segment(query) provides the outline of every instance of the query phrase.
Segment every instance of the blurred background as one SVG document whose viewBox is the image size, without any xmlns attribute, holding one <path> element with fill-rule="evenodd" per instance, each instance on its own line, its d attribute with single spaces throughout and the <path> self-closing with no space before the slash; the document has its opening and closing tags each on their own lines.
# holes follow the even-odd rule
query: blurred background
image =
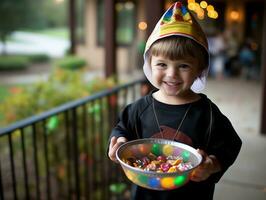
<svg viewBox="0 0 266 200">
<path fill-rule="evenodd" d="M 128 199 L 129 193 L 128 183 L 121 173 L 120 168 L 109 162 L 105 154 L 107 139 L 119 111 L 128 103 L 147 92 L 147 86 L 143 85 L 142 78 L 143 52 L 147 38 L 163 13 L 174 1 L 167 0 L 21 0 L 0 0 L 0 7 L 0 178 L 0 199 L 63 199 L 67 198 L 78 199 Z M 265 172 L 266 162 L 263 155 L 266 149 L 266 121 L 265 62 L 266 4 L 264 0 L 183 0 L 201 25 L 208 38 L 211 62 L 207 86 L 204 91 L 230 119 L 243 141 L 243 147 L 237 162 L 225 175 L 216 188 L 215 199 L 266 199 L 266 176 Z M 108 170 L 115 170 L 119 173 L 108 176 Z M 105 94 L 95 97 L 95 93 L 109 91 Z M 123 87 L 131 81 L 137 83 Z M 66 145 L 62 149 L 57 147 L 62 144 Z M 39 184 L 43 178 L 46 184 Z M 117 90 L 111 91 L 117 87 L 122 87 Z M 91 147 L 95 142 L 97 147 Z M 82 164 L 82 168 L 77 167 Z"/>
</svg>

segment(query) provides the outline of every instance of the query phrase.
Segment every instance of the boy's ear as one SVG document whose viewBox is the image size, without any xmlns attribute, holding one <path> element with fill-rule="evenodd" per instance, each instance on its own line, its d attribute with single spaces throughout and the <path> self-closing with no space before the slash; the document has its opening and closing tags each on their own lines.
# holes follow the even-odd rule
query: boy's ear
<svg viewBox="0 0 266 200">
<path fill-rule="evenodd" d="M 204 70 L 205 69 L 198 68 L 197 73 L 197 77 L 195 78 L 201 78 L 202 74 Z"/>
</svg>

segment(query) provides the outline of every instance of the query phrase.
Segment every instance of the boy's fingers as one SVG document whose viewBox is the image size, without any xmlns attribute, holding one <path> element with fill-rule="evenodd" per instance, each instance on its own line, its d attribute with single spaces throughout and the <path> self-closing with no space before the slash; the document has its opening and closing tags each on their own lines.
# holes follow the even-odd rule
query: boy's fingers
<svg viewBox="0 0 266 200">
<path fill-rule="evenodd" d="M 111 149 L 111 152 L 114 156 L 115 157 L 116 150 L 120 147 L 118 146 L 120 146 L 125 142 L 118 142 L 115 144 L 114 145 Z"/>
<path fill-rule="evenodd" d="M 114 148 L 112 147 L 116 144 L 117 140 L 117 139 L 114 135 L 111 139 L 110 144 L 110 148 Z"/>
<path fill-rule="evenodd" d="M 197 151 L 202 157 L 202 163 L 205 162 L 205 161 L 208 156 L 206 152 L 200 149 L 197 149 Z"/>
<path fill-rule="evenodd" d="M 126 138 L 124 139 L 121 138 L 117 139 L 116 137 L 112 137 L 110 143 L 109 153 L 108 154 L 111 160 L 117 162 L 116 155 L 116 151 L 119 147 L 120 146 L 124 143 L 126 142 Z"/>
<path fill-rule="evenodd" d="M 202 155 L 203 158 L 207 157 L 207 153 L 203 150 L 199 149 L 197 149 L 197 152 Z"/>
</svg>

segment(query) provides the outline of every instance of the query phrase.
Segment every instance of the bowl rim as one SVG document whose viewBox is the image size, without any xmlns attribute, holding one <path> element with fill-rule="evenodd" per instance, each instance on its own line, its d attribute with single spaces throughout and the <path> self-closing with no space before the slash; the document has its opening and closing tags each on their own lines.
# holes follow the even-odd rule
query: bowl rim
<svg viewBox="0 0 266 200">
<path fill-rule="evenodd" d="M 164 139 L 158 138 L 144 138 L 142 139 L 138 139 L 129 141 L 122 144 L 116 151 L 116 158 L 119 162 L 121 166 L 122 165 L 134 171 L 145 174 L 157 176 L 163 176 L 167 175 L 170 176 L 178 174 L 188 173 L 193 170 L 198 166 L 200 165 L 203 159 L 201 154 L 198 153 L 196 149 L 188 145 L 177 141 Z M 137 168 L 127 164 L 120 159 L 119 155 L 121 151 L 126 147 L 124 146 L 135 144 L 143 144 L 144 142 L 153 144 L 156 143 L 163 144 L 167 144 L 177 146 L 189 151 L 190 152 L 191 152 L 196 156 L 199 161 L 199 163 L 192 168 L 188 170 L 180 172 L 181 171 L 175 172 L 162 172 L 146 171 L 142 169 Z"/>
</svg>

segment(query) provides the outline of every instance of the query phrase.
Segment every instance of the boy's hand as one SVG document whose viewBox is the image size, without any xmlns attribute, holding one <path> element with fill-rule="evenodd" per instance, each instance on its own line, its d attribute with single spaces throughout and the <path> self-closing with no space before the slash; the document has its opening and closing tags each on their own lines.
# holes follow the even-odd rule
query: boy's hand
<svg viewBox="0 0 266 200">
<path fill-rule="evenodd" d="M 124 137 L 122 137 L 116 138 L 114 135 L 111 139 L 109 147 L 109 150 L 108 155 L 111 160 L 115 162 L 117 162 L 116 155 L 116 151 L 120 145 L 121 146 L 123 143 L 127 142 L 127 139 Z"/>
<path fill-rule="evenodd" d="M 207 179 L 208 177 L 214 173 L 219 172 L 221 169 L 221 167 L 218 160 L 217 159 L 214 155 L 207 155 L 203 150 L 199 150 L 198 148 L 198 153 L 200 153 L 202 155 L 203 159 L 202 163 L 196 168 L 194 170 L 191 175 L 190 180 L 197 182 L 203 181 Z"/>
</svg>

